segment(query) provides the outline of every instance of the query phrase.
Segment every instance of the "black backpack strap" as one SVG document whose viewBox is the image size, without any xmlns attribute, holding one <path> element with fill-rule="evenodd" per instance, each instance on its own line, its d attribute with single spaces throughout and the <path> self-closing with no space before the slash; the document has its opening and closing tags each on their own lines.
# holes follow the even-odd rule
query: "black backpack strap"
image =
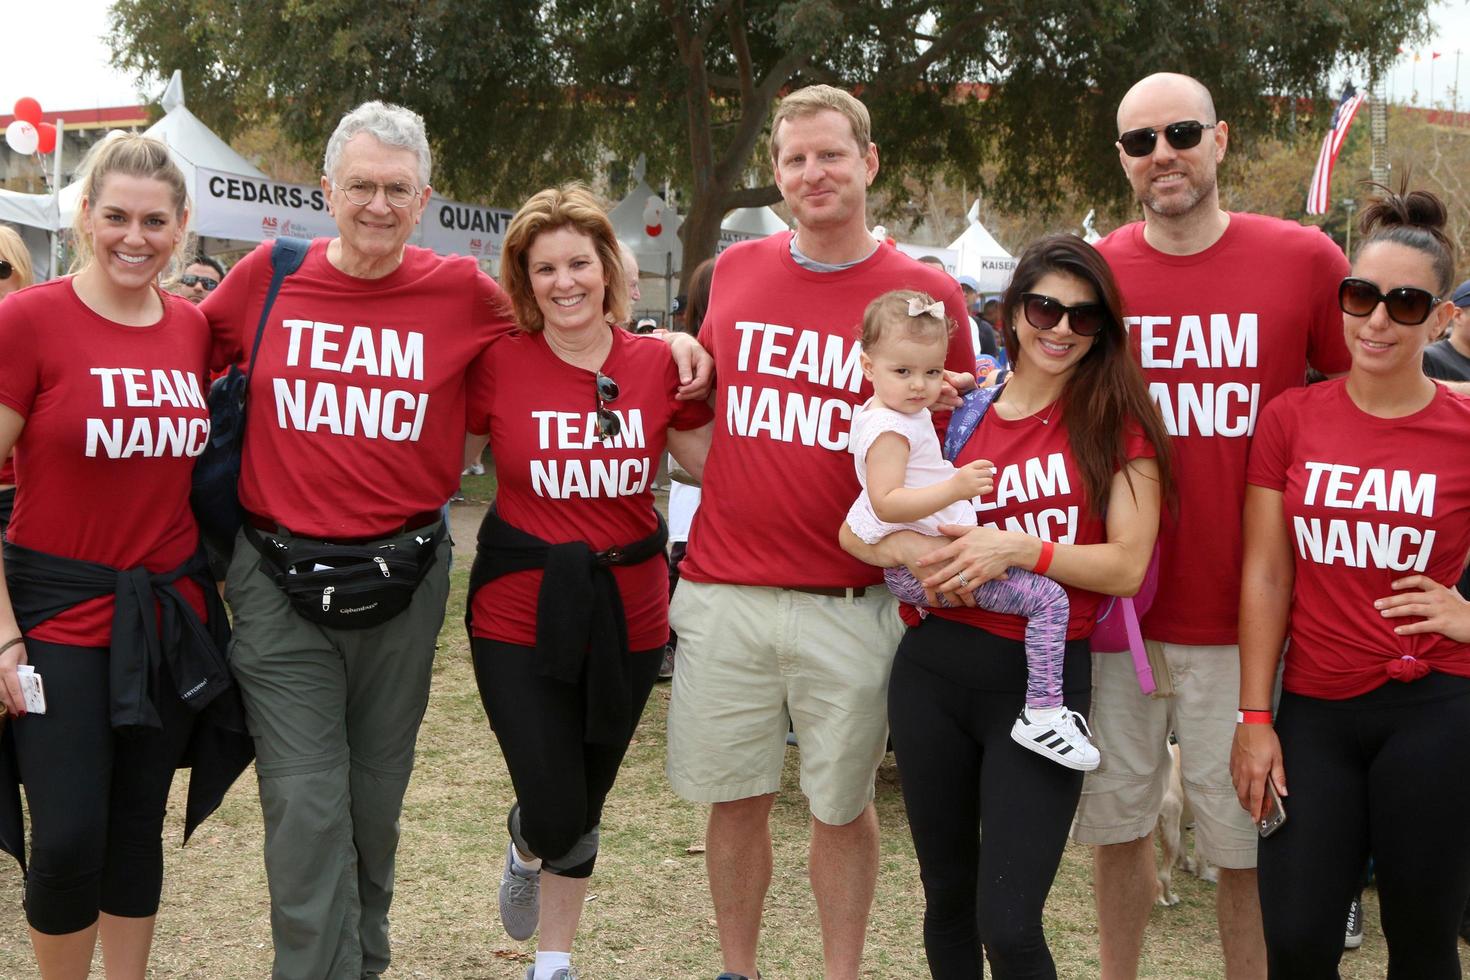
<svg viewBox="0 0 1470 980">
<path fill-rule="evenodd" d="M 283 237 L 275 240 L 271 253 L 272 277 L 261 313 L 246 373 L 246 388 L 248 392 L 248 380 L 253 371 L 258 350 L 269 314 L 285 278 L 300 268 L 310 248 L 310 240 L 291 237 Z"/>
</svg>

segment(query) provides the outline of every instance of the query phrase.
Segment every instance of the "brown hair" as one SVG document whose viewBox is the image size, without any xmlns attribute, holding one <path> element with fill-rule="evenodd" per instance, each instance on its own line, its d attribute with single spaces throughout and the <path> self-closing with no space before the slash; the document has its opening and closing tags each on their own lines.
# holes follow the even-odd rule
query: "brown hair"
<svg viewBox="0 0 1470 980">
<path fill-rule="evenodd" d="M 629 293 L 613 228 L 599 199 L 579 181 L 556 188 L 548 188 L 532 196 L 514 216 L 504 238 L 501 255 L 500 282 L 511 302 L 515 319 L 522 330 L 531 334 L 543 330 L 545 323 L 531 286 L 528 269 L 528 256 L 531 245 L 541 233 L 570 228 L 591 238 L 607 284 L 603 302 L 604 312 L 615 323 L 625 322 L 629 316 Z"/>
<path fill-rule="evenodd" d="M 1142 372 L 1131 353 L 1122 319 L 1120 293 L 1107 263 L 1093 247 L 1071 233 L 1043 237 L 1026 248 L 1019 260 L 1002 300 L 1002 325 L 1013 366 L 1023 372 L 1023 357 L 1015 325 L 1022 312 L 1021 294 L 1032 291 L 1037 282 L 1050 272 L 1074 277 L 1092 286 L 1105 309 L 1108 320 L 1076 367 L 1061 393 L 1062 411 L 1074 460 L 1080 470 L 1090 513 L 1102 516 L 1115 472 L 1123 471 L 1131 487 L 1125 439 L 1130 428 L 1137 425 L 1155 450 L 1163 499 L 1172 503 L 1174 490 L 1170 439 L 1159 411 L 1149 395 Z"/>
<path fill-rule="evenodd" d="M 187 184 L 181 171 L 169 156 L 167 145 L 157 139 L 137 134 L 114 133 L 92 147 L 81 164 L 82 198 L 87 207 L 78 207 L 72 226 L 75 256 L 70 270 L 75 273 L 84 270 L 93 260 L 92 242 L 85 226 L 86 217 L 100 193 L 106 178 L 115 173 L 138 178 L 158 180 L 168 186 L 177 219 L 184 225 L 189 204 Z M 179 266 L 184 255 L 193 252 L 191 235 L 182 234 L 173 252 L 171 266 Z"/>
<path fill-rule="evenodd" d="M 939 316 L 926 312 L 909 314 L 910 300 L 917 300 L 922 307 L 928 308 L 937 301 L 925 293 L 913 290 L 892 290 L 874 299 L 865 310 L 860 337 L 863 350 L 870 354 L 881 347 L 884 339 L 896 331 L 901 331 L 906 338 L 923 343 L 946 343 L 956 325 L 946 316 Z"/>
<path fill-rule="evenodd" d="M 805 87 L 789 94 L 779 103 L 772 121 L 770 133 L 770 155 L 773 163 L 778 162 L 779 145 L 778 138 L 780 125 L 784 120 L 808 117 L 827 110 L 836 111 L 849 120 L 854 138 L 861 152 L 866 153 L 871 141 L 871 122 L 868 110 L 862 102 L 844 90 L 826 84 L 818 84 Z"/>
<path fill-rule="evenodd" d="M 709 307 L 711 289 L 715 264 L 715 258 L 709 258 L 700 263 L 696 268 L 691 278 L 688 296 L 688 304 L 684 321 L 684 331 L 697 336 Z"/>
<path fill-rule="evenodd" d="M 1440 298 L 1448 298 L 1453 287 L 1456 256 L 1456 244 L 1446 235 L 1447 213 L 1444 203 L 1433 193 L 1421 190 L 1408 191 L 1406 175 L 1397 194 L 1384 185 L 1368 182 L 1369 186 L 1381 192 L 1361 214 L 1359 222 L 1363 237 L 1358 252 L 1359 256 L 1370 245 L 1381 242 L 1395 243 L 1421 252 L 1431 259 Z"/>
</svg>

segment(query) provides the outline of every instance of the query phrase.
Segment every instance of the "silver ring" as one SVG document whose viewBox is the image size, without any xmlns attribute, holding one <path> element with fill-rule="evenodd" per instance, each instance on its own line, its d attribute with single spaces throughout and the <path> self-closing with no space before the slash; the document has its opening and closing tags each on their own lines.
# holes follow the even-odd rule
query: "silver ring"
<svg viewBox="0 0 1470 980">
<path fill-rule="evenodd" d="M 969 589 L 969 583 L 963 572 L 957 573 L 958 584 L 963 588 Z"/>
</svg>

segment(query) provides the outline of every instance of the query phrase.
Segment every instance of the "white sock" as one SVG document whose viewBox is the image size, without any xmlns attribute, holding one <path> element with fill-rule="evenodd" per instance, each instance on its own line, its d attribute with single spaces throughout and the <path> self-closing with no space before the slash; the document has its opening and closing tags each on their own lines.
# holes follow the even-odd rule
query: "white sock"
<svg viewBox="0 0 1470 980">
<path fill-rule="evenodd" d="M 1024 712 L 1027 720 L 1033 724 L 1047 724 L 1054 723 L 1060 720 L 1065 710 L 1064 706 L 1046 708 L 1026 706 Z"/>
<path fill-rule="evenodd" d="M 560 969 L 570 968 L 570 952 L 547 952 L 537 951 L 536 956 L 533 980 L 551 980 L 555 972 Z"/>
<path fill-rule="evenodd" d="M 524 859 L 512 842 L 510 846 L 510 853 L 514 870 L 524 877 L 528 877 L 539 873 L 542 866 L 542 858 Z"/>
</svg>

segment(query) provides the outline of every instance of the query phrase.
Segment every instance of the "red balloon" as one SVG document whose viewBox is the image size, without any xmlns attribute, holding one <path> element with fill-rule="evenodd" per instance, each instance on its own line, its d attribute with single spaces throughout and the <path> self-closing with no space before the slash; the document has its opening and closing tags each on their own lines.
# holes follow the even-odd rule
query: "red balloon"
<svg viewBox="0 0 1470 980">
<path fill-rule="evenodd" d="M 29 122 L 33 125 L 39 125 L 41 121 L 42 110 L 38 101 L 30 97 L 21 97 L 14 105 L 14 118 Z"/>
<path fill-rule="evenodd" d="M 37 153 L 45 154 L 53 152 L 56 148 L 58 136 L 57 129 L 53 124 L 42 122 L 36 125 L 39 138 Z"/>
</svg>

